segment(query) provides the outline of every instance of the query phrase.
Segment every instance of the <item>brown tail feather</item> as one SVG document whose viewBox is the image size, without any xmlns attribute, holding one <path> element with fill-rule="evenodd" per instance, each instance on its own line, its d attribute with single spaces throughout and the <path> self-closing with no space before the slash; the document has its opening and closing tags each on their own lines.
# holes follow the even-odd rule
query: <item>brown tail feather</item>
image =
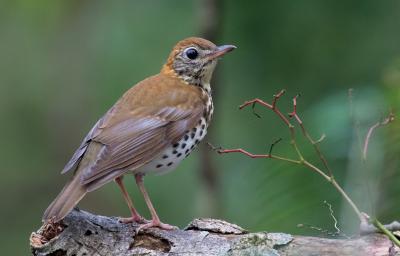
<svg viewBox="0 0 400 256">
<path fill-rule="evenodd" d="M 58 221 L 64 218 L 72 209 L 85 195 L 88 191 L 88 185 L 82 184 L 81 180 L 82 174 L 88 168 L 97 160 L 99 152 L 103 149 L 103 144 L 94 142 L 91 142 L 88 147 L 81 161 L 77 166 L 72 179 L 68 182 L 60 193 L 54 201 L 50 205 L 46 210 L 42 218 L 43 221 L 53 220 L 54 221 Z"/>
<path fill-rule="evenodd" d="M 42 218 L 43 221 L 47 221 L 51 219 L 53 221 L 59 221 L 63 219 L 73 208 L 84 196 L 87 192 L 85 185 L 82 185 L 80 181 L 80 175 L 75 175 L 70 182 L 68 182 L 60 193 L 56 198 L 49 206 L 46 210 Z"/>
</svg>

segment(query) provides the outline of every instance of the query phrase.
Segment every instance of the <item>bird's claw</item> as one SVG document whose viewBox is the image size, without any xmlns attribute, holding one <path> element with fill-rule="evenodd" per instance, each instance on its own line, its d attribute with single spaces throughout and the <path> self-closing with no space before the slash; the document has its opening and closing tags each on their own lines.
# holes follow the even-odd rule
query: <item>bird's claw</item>
<svg viewBox="0 0 400 256">
<path fill-rule="evenodd" d="M 151 221 L 147 220 L 141 216 L 139 215 L 140 216 L 124 217 L 119 217 L 118 220 L 121 223 L 127 224 L 129 223 L 133 223 L 146 224 L 150 222 Z"/>
<path fill-rule="evenodd" d="M 137 234 L 142 230 L 148 229 L 150 228 L 157 227 L 163 230 L 172 230 L 179 229 L 178 227 L 164 223 L 158 220 L 153 220 L 149 222 L 141 225 L 135 230 L 136 234 Z"/>
</svg>

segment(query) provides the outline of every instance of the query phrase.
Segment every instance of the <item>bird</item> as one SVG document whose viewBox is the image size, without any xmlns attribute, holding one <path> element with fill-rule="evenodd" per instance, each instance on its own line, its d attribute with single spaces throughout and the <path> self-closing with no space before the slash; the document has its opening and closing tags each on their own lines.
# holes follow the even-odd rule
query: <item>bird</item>
<svg viewBox="0 0 400 256">
<path fill-rule="evenodd" d="M 134 222 L 140 224 L 138 230 L 154 227 L 167 230 L 174 229 L 174 226 L 161 222 L 151 201 L 143 182 L 144 176 L 148 174 L 164 174 L 175 169 L 182 160 L 187 157 L 205 136 L 212 117 L 214 108 L 212 99 L 210 81 L 218 60 L 227 53 L 235 49 L 235 45 L 225 45 L 217 46 L 213 43 L 205 39 L 197 37 L 190 37 L 178 42 L 173 48 L 160 72 L 143 80 L 132 87 L 100 118 L 89 132 L 64 168 L 61 173 L 73 172 L 72 176 L 58 195 L 45 211 L 42 218 L 45 223 L 61 221 L 78 203 L 87 193 L 95 190 L 112 181 L 118 185 L 131 213 L 131 217 L 118 219 L 123 223 L 130 223 Z M 138 213 L 123 183 L 123 177 L 128 174 L 133 174 L 137 185 L 143 197 L 151 215 L 151 220 L 147 220 Z"/>
</svg>

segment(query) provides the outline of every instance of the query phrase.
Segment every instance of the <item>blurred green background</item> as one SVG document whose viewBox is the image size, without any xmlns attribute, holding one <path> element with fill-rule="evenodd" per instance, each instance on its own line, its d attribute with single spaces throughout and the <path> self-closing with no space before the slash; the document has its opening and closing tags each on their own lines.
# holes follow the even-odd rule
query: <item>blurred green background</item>
<svg viewBox="0 0 400 256">
<path fill-rule="evenodd" d="M 354 119 L 358 125 L 360 137 L 364 137 L 367 129 L 386 115 L 391 107 L 395 113 L 400 109 L 400 1 L 394 1 L 216 1 L 216 12 L 209 11 L 214 1 L 39 1 L 17 0 L 0 2 L 0 107 L 1 161 L 0 198 L 1 202 L 0 231 L 1 248 L 4 255 L 29 255 L 29 233 L 40 227 L 42 213 L 67 180 L 60 172 L 93 124 L 130 86 L 148 76 L 158 72 L 174 44 L 185 37 L 203 35 L 210 25 L 215 44 L 234 44 L 239 48 L 220 62 L 214 83 L 216 108 L 211 133 L 206 140 L 218 146 L 245 148 L 256 153 L 267 153 L 271 142 L 280 137 L 284 139 L 274 149 L 275 154 L 294 156 L 289 144 L 289 133 L 277 117 L 260 107 L 255 109 L 263 118 L 257 119 L 248 108 L 239 112 L 237 106 L 246 100 L 256 97 L 270 101 L 273 94 L 285 87 L 287 95 L 278 103 L 284 112 L 291 111 L 291 97 L 301 92 L 298 110 L 315 139 L 323 133 L 327 135 L 321 146 L 337 178 L 363 211 L 379 217 L 383 223 L 400 217 L 399 197 L 400 167 L 400 126 L 398 121 L 376 131 L 371 141 L 367 162 L 362 164 L 357 136 L 354 131 L 349 109 L 348 89 L 353 88 Z M 252 231 L 280 231 L 298 234 L 321 235 L 308 228 L 297 228 L 300 223 L 333 230 L 333 221 L 323 201 L 327 200 L 332 205 L 342 230 L 348 234 L 356 232 L 358 219 L 334 189 L 318 176 L 304 168 L 273 160 L 247 158 L 239 154 L 219 155 L 211 151 L 204 145 L 189 157 L 176 171 L 164 176 L 148 177 L 144 180 L 162 221 L 183 227 L 192 219 L 198 217 L 222 218 L 240 225 Z M 102 215 L 127 216 L 129 212 L 117 187 L 112 183 L 90 194 L 78 205 L 82 208 Z M 127 176 L 125 182 L 140 212 L 150 217 L 132 177 Z M 308 160 L 321 166 L 311 147 L 300 138 L 302 151 Z M 211 169 L 211 178 L 204 174 Z"/>
</svg>

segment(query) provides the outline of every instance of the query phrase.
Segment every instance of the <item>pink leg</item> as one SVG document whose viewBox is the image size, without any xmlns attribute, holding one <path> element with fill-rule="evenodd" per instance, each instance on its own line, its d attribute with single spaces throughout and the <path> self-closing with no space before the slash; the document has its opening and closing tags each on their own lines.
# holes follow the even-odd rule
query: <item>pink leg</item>
<svg viewBox="0 0 400 256">
<path fill-rule="evenodd" d="M 159 228 L 167 230 L 176 229 L 177 227 L 167 224 L 161 222 L 152 204 L 148 194 L 144 186 L 143 179 L 143 175 L 139 174 L 135 175 L 136 182 L 143 196 L 151 214 L 152 218 L 151 222 L 139 226 L 136 232 L 138 232 L 142 229 L 145 229 L 153 227 L 159 227 Z"/>
<path fill-rule="evenodd" d="M 126 190 L 122 180 L 122 177 L 119 177 L 115 179 L 115 181 L 121 190 L 121 191 L 126 202 L 130 210 L 132 216 L 127 218 L 119 218 L 119 221 L 123 223 L 130 223 L 134 222 L 141 223 L 145 223 L 146 221 L 142 216 L 141 217 L 135 208 L 134 209 L 133 203 L 127 191 Z"/>
</svg>

